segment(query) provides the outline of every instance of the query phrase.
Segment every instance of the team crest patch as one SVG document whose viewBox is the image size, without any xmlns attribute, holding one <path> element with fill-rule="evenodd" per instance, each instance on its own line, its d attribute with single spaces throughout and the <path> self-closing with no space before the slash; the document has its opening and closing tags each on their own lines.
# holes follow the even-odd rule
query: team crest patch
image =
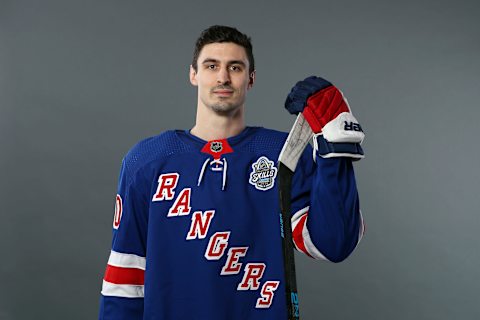
<svg viewBox="0 0 480 320">
<path fill-rule="evenodd" d="M 223 145 L 221 141 L 214 141 L 210 143 L 210 150 L 215 153 L 221 152 L 223 148 Z"/>
<path fill-rule="evenodd" d="M 265 156 L 261 156 L 256 162 L 252 164 L 252 171 L 250 175 L 249 183 L 253 185 L 257 190 L 265 191 L 271 189 L 274 185 L 275 180 L 277 173 L 278 169 L 274 166 L 274 162 L 270 160 Z"/>
</svg>

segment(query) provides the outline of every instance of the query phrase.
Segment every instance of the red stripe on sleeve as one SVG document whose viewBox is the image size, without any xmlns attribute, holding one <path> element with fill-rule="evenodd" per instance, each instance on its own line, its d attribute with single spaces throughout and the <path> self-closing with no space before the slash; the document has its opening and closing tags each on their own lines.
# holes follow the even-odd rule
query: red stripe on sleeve
<svg viewBox="0 0 480 320">
<path fill-rule="evenodd" d="M 145 271 L 140 269 L 132 268 L 126 268 L 118 267 L 110 265 L 107 265 L 104 278 L 105 281 L 116 284 L 139 285 L 144 285 L 144 275 Z"/>
<path fill-rule="evenodd" d="M 308 214 L 309 213 L 305 213 L 300 219 L 298 223 L 295 227 L 292 233 L 293 240 L 300 251 L 313 258 L 308 252 L 305 247 L 304 240 L 302 234 L 303 229 L 305 225 Z"/>
</svg>

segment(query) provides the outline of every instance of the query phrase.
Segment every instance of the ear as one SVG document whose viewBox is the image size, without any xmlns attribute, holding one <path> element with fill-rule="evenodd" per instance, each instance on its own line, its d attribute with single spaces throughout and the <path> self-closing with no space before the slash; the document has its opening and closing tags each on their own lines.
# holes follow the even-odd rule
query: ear
<svg viewBox="0 0 480 320">
<path fill-rule="evenodd" d="M 247 88 L 247 89 L 251 89 L 252 88 L 255 81 L 256 74 L 256 70 L 255 70 L 251 72 L 249 76 L 249 82 Z"/>
<path fill-rule="evenodd" d="M 196 77 L 197 74 L 195 70 L 191 64 L 190 66 L 189 75 L 190 81 L 193 86 L 197 86 L 198 84 Z"/>
</svg>

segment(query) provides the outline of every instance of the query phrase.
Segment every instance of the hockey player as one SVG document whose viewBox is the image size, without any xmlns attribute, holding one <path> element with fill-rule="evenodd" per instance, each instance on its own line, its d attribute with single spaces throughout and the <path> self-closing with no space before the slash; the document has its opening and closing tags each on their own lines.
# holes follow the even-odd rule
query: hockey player
<svg viewBox="0 0 480 320">
<path fill-rule="evenodd" d="M 190 70 L 190 81 L 198 90 L 196 123 L 192 129 L 167 131 L 138 143 L 123 158 L 116 199 L 112 246 L 103 282 L 99 319 L 216 320 L 273 320 L 286 319 L 284 292 L 284 275 L 279 227 L 279 200 L 276 180 L 278 158 L 287 134 L 259 127 L 244 126 L 245 96 L 255 83 L 255 69 L 250 38 L 233 28 L 222 26 L 212 26 L 204 31 L 197 40 Z M 292 183 L 292 222 L 294 243 L 298 250 L 313 258 L 338 262 L 343 260 L 354 250 L 364 232 L 351 160 L 363 157 L 359 143 L 363 136 L 341 93 L 327 81 L 313 77 L 297 83 L 287 99 L 286 108 L 293 113 L 303 112 L 315 135 L 315 149 L 308 146 L 300 159 Z M 348 137 L 352 132 L 357 134 L 354 139 Z"/>
</svg>

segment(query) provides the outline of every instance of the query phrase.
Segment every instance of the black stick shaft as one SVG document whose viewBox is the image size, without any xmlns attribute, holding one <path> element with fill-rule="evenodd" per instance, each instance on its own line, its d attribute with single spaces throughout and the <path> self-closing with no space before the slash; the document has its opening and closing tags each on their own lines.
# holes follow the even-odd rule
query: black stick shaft
<svg viewBox="0 0 480 320">
<path fill-rule="evenodd" d="M 293 243 L 292 237 L 291 216 L 291 188 L 293 172 L 281 162 L 279 162 L 279 191 L 281 214 L 281 226 L 282 244 L 284 260 L 285 280 L 285 290 L 288 315 L 288 320 L 299 320 L 299 310 L 297 289 L 296 278 Z"/>
</svg>

